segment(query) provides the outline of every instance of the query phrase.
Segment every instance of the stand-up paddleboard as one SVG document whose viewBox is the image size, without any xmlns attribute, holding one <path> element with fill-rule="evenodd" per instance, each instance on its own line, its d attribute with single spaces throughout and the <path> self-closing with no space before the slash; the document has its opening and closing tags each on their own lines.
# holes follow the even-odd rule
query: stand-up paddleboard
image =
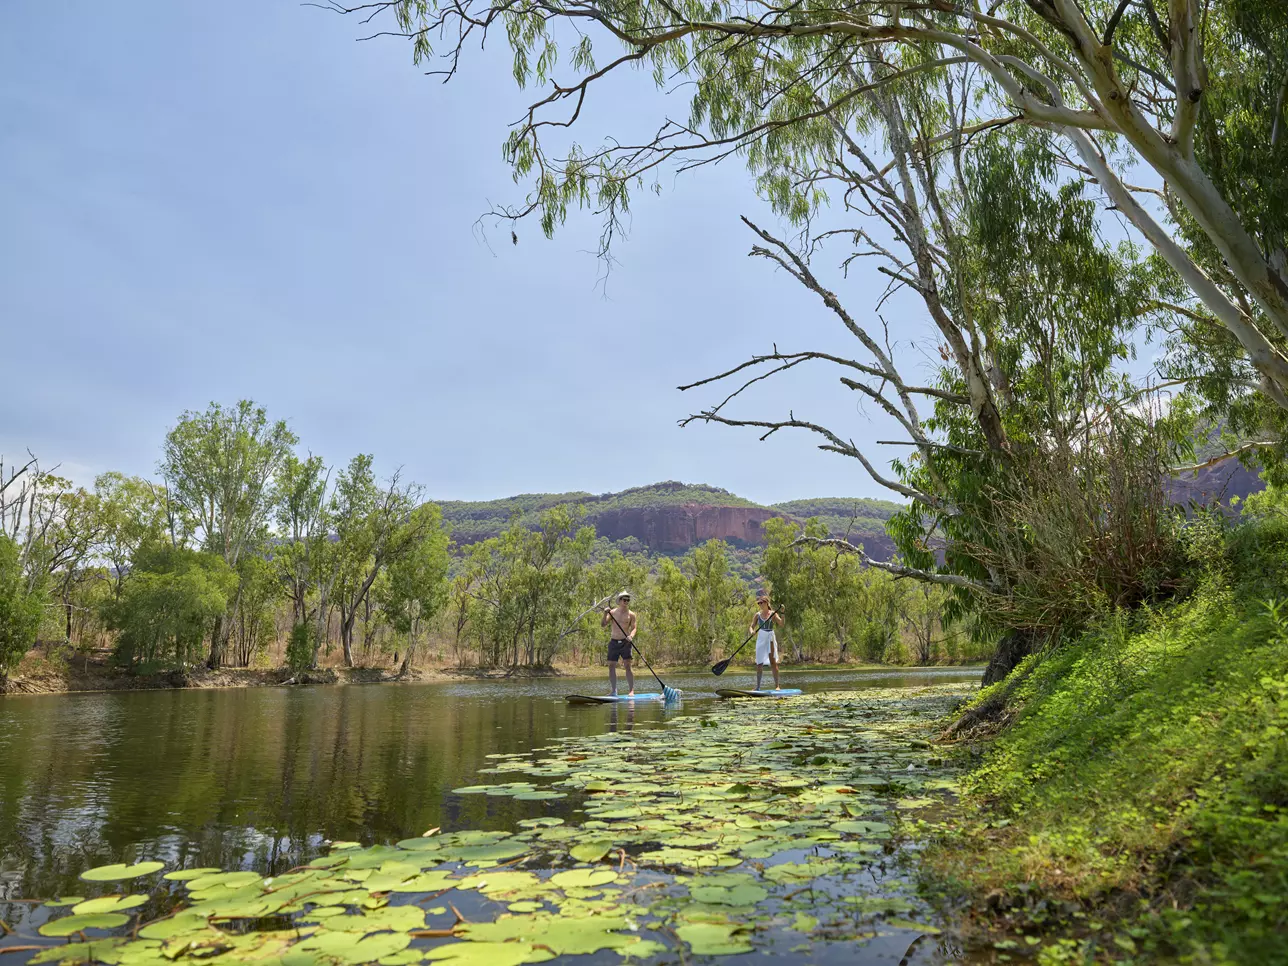
<svg viewBox="0 0 1288 966">
<path fill-rule="evenodd" d="M 663 693 L 649 692 L 644 692 L 633 695 L 567 695 L 566 700 L 572 704 L 607 704 L 623 702 L 638 702 L 661 701 L 664 697 Z"/>
<path fill-rule="evenodd" d="M 803 693 L 801 689 L 793 688 L 785 688 L 777 690 L 751 690 L 729 689 L 717 689 L 716 694 L 723 698 L 737 698 L 741 697 L 764 698 L 787 697 L 798 696 Z"/>
</svg>

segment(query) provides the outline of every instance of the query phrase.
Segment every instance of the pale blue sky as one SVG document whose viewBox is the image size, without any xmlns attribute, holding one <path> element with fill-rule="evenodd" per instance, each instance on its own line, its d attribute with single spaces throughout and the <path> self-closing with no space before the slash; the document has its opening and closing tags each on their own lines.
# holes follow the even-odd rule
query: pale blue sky
<svg viewBox="0 0 1288 966">
<path fill-rule="evenodd" d="M 15 455 L 27 447 L 86 481 L 105 468 L 150 475 L 164 434 L 182 410 L 251 396 L 291 423 L 305 447 L 336 462 L 370 451 L 386 471 L 399 464 L 437 498 L 484 499 L 525 491 L 614 490 L 664 479 L 708 482 L 764 502 L 819 495 L 885 496 L 853 462 L 817 451 L 807 437 L 781 434 L 762 446 L 748 430 L 676 426 L 677 419 L 715 397 L 677 393 L 673 387 L 770 348 L 848 347 L 831 316 L 792 280 L 745 256 L 750 240 L 738 214 L 775 224 L 737 163 L 684 176 L 659 197 L 641 196 L 606 295 L 597 286 L 594 219 L 576 218 L 551 242 L 525 224 L 515 248 L 505 228 L 480 241 L 473 224 L 489 204 L 521 198 L 499 153 L 507 127 L 531 98 L 515 88 L 500 47 L 466 61 L 462 76 L 447 87 L 423 76 L 399 41 L 356 42 L 358 22 L 284 0 L 231 0 L 213 5 L 154 0 L 6 0 L 0 16 L 0 323 L 5 357 L 0 452 Z M 864 440 L 890 437 L 890 428 L 865 416 L 835 382 L 804 374 L 760 390 L 744 414 L 817 418 Z M 592 143 L 634 117 L 651 130 L 659 109 L 647 75 L 636 74 L 588 111 L 580 137 Z M 858 274 L 839 286 L 853 309 L 866 312 L 880 277 Z"/>
</svg>

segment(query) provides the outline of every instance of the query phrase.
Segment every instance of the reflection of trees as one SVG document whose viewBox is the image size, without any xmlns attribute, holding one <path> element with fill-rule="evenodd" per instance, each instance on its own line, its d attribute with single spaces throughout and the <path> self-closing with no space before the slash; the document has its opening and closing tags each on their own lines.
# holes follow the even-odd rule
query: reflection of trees
<svg viewBox="0 0 1288 966">
<path fill-rule="evenodd" d="M 325 838 L 389 843 L 435 826 L 497 828 L 545 811 L 549 803 L 526 803 L 507 798 L 449 795 L 451 788 L 473 783 L 478 769 L 495 763 L 486 754 L 531 750 L 556 737 L 564 725 L 574 733 L 604 728 L 604 717 L 569 716 L 563 706 L 547 701 L 503 701 L 493 692 L 462 697 L 449 688 L 407 686 L 118 694 L 12 701 L 0 711 L 0 885 L 11 896 L 52 896 L 72 889 L 79 871 L 98 864 L 155 857 L 173 866 L 247 867 L 276 873 L 316 854 Z"/>
</svg>

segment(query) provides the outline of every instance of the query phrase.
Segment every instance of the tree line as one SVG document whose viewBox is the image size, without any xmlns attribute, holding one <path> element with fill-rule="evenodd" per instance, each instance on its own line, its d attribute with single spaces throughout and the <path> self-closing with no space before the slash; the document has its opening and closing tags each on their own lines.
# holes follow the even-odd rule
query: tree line
<svg viewBox="0 0 1288 966">
<path fill-rule="evenodd" d="M 550 506 L 534 521 L 517 514 L 499 536 L 454 548 L 438 507 L 398 472 L 380 481 L 367 453 L 335 468 L 316 455 L 302 454 L 295 434 L 250 401 L 183 414 L 165 438 L 156 481 L 108 471 L 83 488 L 30 460 L 0 473 L 0 673 L 8 673 L 39 639 L 50 653 L 109 651 L 116 666 L 140 672 L 173 668 L 284 665 L 303 671 L 326 663 L 394 665 L 405 675 L 428 648 L 440 663 L 515 667 L 598 660 L 604 644 L 596 615 L 576 619 L 590 604 L 625 587 L 632 589 L 641 619 L 641 643 L 656 661 L 702 665 L 733 648 L 744 638 L 757 590 L 771 590 L 786 616 L 783 649 L 795 661 L 861 660 L 924 664 L 978 657 L 970 626 L 945 621 L 943 591 L 928 592 L 824 547 L 799 547 L 800 526 L 781 519 L 768 521 L 758 581 L 746 578 L 747 565 L 729 545 L 715 539 L 677 558 L 624 552 L 598 537 L 578 504 Z M 818 521 L 809 522 L 805 535 L 825 533 Z"/>
</svg>

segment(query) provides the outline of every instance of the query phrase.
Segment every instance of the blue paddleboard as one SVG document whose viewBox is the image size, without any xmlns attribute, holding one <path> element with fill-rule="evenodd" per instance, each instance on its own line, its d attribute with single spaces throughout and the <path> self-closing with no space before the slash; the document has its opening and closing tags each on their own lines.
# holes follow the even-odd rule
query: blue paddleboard
<svg viewBox="0 0 1288 966">
<path fill-rule="evenodd" d="M 784 688 L 777 690 L 756 690 L 720 689 L 716 690 L 717 695 L 723 698 L 754 697 L 759 698 L 766 698 L 798 696 L 803 693 L 801 689 L 791 688 Z"/>
<path fill-rule="evenodd" d="M 571 704 L 605 704 L 623 702 L 637 702 L 660 701 L 665 697 L 662 693 L 646 692 L 633 695 L 568 695 L 565 699 Z"/>
</svg>

